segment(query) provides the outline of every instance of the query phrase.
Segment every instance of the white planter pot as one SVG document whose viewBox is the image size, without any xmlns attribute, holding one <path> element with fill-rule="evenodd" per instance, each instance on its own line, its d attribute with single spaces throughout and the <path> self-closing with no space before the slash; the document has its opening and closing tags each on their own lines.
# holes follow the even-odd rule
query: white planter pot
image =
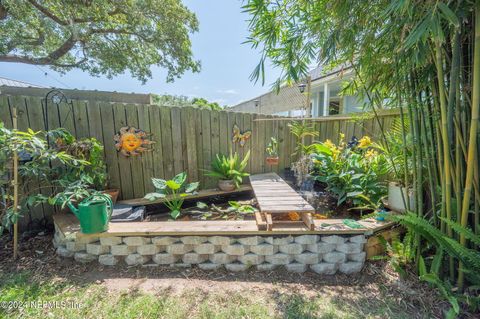
<svg viewBox="0 0 480 319">
<path fill-rule="evenodd" d="M 236 187 L 234 182 L 232 181 L 234 180 L 219 180 L 218 183 L 218 188 L 223 191 L 231 191 L 235 190 Z"/>
<path fill-rule="evenodd" d="M 390 182 L 388 186 L 388 205 L 391 210 L 404 213 L 407 209 L 405 203 L 408 202 L 411 210 L 415 209 L 416 203 L 415 199 L 415 195 L 413 189 L 408 189 L 408 190 L 404 187 L 395 182 Z M 401 197 L 403 192 L 403 198 Z M 405 202 L 404 201 L 405 198 Z"/>
</svg>

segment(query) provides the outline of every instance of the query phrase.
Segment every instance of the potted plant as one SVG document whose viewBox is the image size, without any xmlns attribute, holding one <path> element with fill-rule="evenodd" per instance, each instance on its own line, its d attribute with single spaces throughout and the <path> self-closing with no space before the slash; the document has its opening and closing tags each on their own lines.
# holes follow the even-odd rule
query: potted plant
<svg viewBox="0 0 480 319">
<path fill-rule="evenodd" d="M 236 188 L 239 188 L 243 180 L 242 178 L 250 175 L 244 171 L 248 163 L 248 160 L 250 156 L 250 152 L 249 150 L 241 162 L 238 153 L 233 154 L 230 152 L 229 156 L 221 154 L 216 154 L 216 157 L 211 164 L 211 170 L 207 171 L 206 176 L 214 177 L 218 179 L 218 188 L 223 191 L 232 191 Z"/>
<path fill-rule="evenodd" d="M 116 188 L 112 188 L 108 187 L 108 175 L 103 157 L 104 146 L 95 138 L 85 138 L 77 139 L 67 131 L 63 129 L 52 130 L 49 134 L 55 139 L 56 148 L 61 151 L 86 161 L 86 164 L 74 169 L 68 169 L 64 174 L 73 180 L 77 180 L 81 177 L 87 176 L 87 179 L 91 187 L 96 190 L 111 197 L 113 203 L 116 203 L 120 190 Z"/>
<path fill-rule="evenodd" d="M 413 143 L 408 135 L 402 136 L 402 131 L 394 130 L 386 134 L 386 141 L 382 144 L 376 142 L 373 146 L 385 154 L 387 171 L 390 177 L 388 184 L 388 198 L 386 204 L 392 211 L 403 212 L 414 209 L 416 205 L 415 192 L 413 188 L 408 185 L 408 181 L 413 181 L 413 167 L 411 151 Z"/>
<path fill-rule="evenodd" d="M 276 138 L 272 137 L 271 137 L 270 141 L 266 149 L 266 152 L 268 156 L 266 157 L 266 161 L 268 165 L 278 165 L 279 161 L 278 152 L 278 142 Z"/>
<path fill-rule="evenodd" d="M 391 210 L 399 212 L 404 212 L 410 209 L 410 210 L 414 209 L 416 205 L 415 194 L 414 189 L 410 187 L 407 188 L 403 183 L 396 181 L 391 181 L 388 185 L 388 206 Z"/>
</svg>

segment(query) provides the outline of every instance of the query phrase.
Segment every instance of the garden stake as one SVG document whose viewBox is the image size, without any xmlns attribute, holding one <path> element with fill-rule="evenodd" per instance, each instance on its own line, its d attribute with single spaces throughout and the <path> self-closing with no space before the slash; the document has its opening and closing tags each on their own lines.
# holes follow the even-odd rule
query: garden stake
<svg viewBox="0 0 480 319">
<path fill-rule="evenodd" d="M 16 216 L 18 208 L 18 155 L 16 149 L 13 154 L 13 170 L 14 176 L 13 180 L 14 194 L 14 201 L 13 210 L 14 214 L 13 233 L 13 258 L 17 260 L 18 254 L 18 225 Z M 13 106 L 13 129 L 16 130 L 17 128 L 17 111 L 16 106 Z"/>
</svg>

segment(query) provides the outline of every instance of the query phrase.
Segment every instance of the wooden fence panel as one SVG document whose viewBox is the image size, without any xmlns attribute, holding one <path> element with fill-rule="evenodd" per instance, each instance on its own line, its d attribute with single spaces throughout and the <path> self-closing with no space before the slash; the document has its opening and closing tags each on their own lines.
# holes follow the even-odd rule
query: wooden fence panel
<svg viewBox="0 0 480 319">
<path fill-rule="evenodd" d="M 109 188 L 121 188 L 121 198 L 126 199 L 141 197 L 154 189 L 151 181 L 152 177 L 169 179 L 180 172 L 186 171 L 190 182 L 201 181 L 201 188 L 210 188 L 215 186 L 215 180 L 204 176 L 204 169 L 210 169 L 211 162 L 217 153 L 228 154 L 230 150 L 235 151 L 243 158 L 248 150 L 251 154 L 247 169 L 252 174 L 271 171 L 283 173 L 284 167 L 290 167 L 295 158 L 291 156 L 297 146 L 296 141 L 288 126 L 289 120 L 269 115 L 203 110 L 187 107 L 183 108 L 152 105 L 129 104 L 74 100 L 72 104 L 66 103 L 56 104 L 50 101 L 46 111 L 44 99 L 36 97 L 0 96 L 0 119 L 10 129 L 12 125 L 11 105 L 17 106 L 19 113 L 19 129 L 24 130 L 30 128 L 40 130 L 64 127 L 78 138 L 94 137 L 104 144 L 104 152 L 109 178 Z M 340 132 L 344 133 L 346 142 L 354 135 L 358 138 L 367 135 L 378 141 L 380 134 L 380 128 L 375 118 L 331 117 L 313 123 L 320 136 L 314 140 L 323 141 L 327 138 L 338 144 Z M 113 138 L 120 128 L 128 125 L 151 132 L 152 150 L 135 157 L 126 157 L 116 151 Z M 266 154 L 265 149 L 272 136 L 277 138 L 279 145 L 279 166 L 267 166 L 265 160 Z M 244 132 L 251 129 L 252 135 L 243 148 L 231 142 L 234 123 Z M 32 219 L 52 214 L 52 208 L 40 207 L 31 211 Z M 391 127 L 397 114 L 381 116 L 380 121 L 386 131 Z M 48 123 L 45 123 L 45 111 L 48 116 Z"/>
<path fill-rule="evenodd" d="M 132 156 L 127 159 L 128 162 L 130 162 L 130 168 L 133 194 L 134 198 L 139 198 L 145 196 L 145 178 L 144 178 L 142 161 L 145 161 L 143 154 L 136 156 Z M 143 105 L 133 104 L 125 104 L 126 125 L 131 127 L 140 128 L 139 124 L 138 115 L 138 110 L 143 108 Z M 143 126 L 141 129 L 145 129 Z"/>
</svg>

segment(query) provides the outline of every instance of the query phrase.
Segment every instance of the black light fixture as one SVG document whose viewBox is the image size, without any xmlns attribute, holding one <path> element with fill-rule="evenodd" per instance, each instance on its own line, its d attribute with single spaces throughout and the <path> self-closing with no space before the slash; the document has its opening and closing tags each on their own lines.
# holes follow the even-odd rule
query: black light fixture
<svg viewBox="0 0 480 319">
<path fill-rule="evenodd" d="M 257 99 L 256 99 L 252 102 L 254 102 L 255 107 L 258 107 L 260 103 L 261 102 Z"/>
<path fill-rule="evenodd" d="M 299 85 L 298 83 L 298 87 L 300 92 L 301 93 L 303 94 L 305 90 L 306 86 L 306 84 L 304 83 L 300 83 Z"/>
</svg>

